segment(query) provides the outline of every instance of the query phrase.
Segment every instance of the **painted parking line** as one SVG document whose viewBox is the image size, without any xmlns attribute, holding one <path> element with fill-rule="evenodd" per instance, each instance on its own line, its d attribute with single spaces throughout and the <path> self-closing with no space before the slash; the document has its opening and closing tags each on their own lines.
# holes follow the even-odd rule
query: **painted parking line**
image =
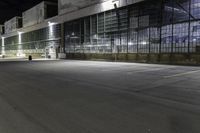
<svg viewBox="0 0 200 133">
<path fill-rule="evenodd" d="M 194 74 L 195 73 L 200 72 L 200 70 L 194 70 L 196 71 L 191 71 L 183 73 L 176 74 L 168 76 L 164 76 L 164 78 L 169 78 L 178 77 L 186 75 Z"/>
<path fill-rule="evenodd" d="M 127 72 L 128 75 L 131 75 L 136 73 L 140 73 L 151 72 L 164 70 L 167 68 L 158 68 L 156 69 L 152 69 L 148 70 L 148 69 L 141 70 L 131 71 Z"/>
</svg>

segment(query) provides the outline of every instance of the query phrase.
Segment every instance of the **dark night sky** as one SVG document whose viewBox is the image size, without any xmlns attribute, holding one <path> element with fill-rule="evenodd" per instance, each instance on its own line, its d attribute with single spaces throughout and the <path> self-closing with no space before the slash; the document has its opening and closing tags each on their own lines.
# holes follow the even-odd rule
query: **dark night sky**
<svg viewBox="0 0 200 133">
<path fill-rule="evenodd" d="M 21 16 L 22 12 L 26 10 L 43 1 L 45 1 L 43 0 L 0 0 L 0 24 L 2 24 L 7 20 L 8 20 L 13 17 L 18 15 Z M 44 0 L 46 1 L 57 2 L 58 0 Z"/>
</svg>

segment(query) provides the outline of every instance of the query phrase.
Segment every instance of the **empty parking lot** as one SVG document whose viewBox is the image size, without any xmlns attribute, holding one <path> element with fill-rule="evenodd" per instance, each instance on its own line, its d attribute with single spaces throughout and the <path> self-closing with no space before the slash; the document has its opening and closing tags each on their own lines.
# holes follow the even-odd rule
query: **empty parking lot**
<svg viewBox="0 0 200 133">
<path fill-rule="evenodd" d="M 199 133 L 200 129 L 199 125 L 200 121 L 200 67 L 144 64 L 127 63 L 80 61 L 67 60 L 65 61 L 35 61 L 31 62 L 23 61 L 0 61 L 0 132 L 5 133 Z"/>
</svg>

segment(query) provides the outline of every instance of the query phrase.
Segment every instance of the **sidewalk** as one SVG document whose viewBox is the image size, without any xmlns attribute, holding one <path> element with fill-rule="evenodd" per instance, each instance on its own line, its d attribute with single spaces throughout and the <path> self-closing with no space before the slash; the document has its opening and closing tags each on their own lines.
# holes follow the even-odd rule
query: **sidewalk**
<svg viewBox="0 0 200 133">
<path fill-rule="evenodd" d="M 21 58 L 13 57 L 9 57 L 7 58 L 0 58 L 0 62 L 4 62 L 13 61 L 29 61 L 28 58 Z M 58 60 L 60 59 L 55 59 L 41 58 L 33 58 L 32 61 L 47 61 Z"/>
</svg>

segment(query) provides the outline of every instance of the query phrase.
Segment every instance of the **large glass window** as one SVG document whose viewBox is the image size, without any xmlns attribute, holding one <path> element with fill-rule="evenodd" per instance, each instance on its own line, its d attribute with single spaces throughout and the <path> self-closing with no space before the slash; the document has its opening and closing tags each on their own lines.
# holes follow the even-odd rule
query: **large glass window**
<svg viewBox="0 0 200 133">
<path fill-rule="evenodd" d="M 148 0 L 150 1 L 145 1 L 126 7 L 120 9 L 116 9 L 90 16 L 79 19 L 72 22 L 66 22 L 66 47 L 68 52 L 101 53 L 159 53 L 180 53 L 195 52 L 197 47 L 200 45 L 199 33 L 199 22 L 197 21 L 200 16 L 199 9 L 199 1 L 195 0 Z"/>
<path fill-rule="evenodd" d="M 188 30 L 189 30 L 188 26 L 188 22 L 186 23 L 174 24 L 173 29 L 173 52 L 178 53 L 187 53 L 188 51 Z"/>
<path fill-rule="evenodd" d="M 191 11 L 192 19 L 200 19 L 200 1 L 198 0 L 191 0 Z"/>
<path fill-rule="evenodd" d="M 128 52 L 131 53 L 137 53 L 138 39 L 138 35 L 139 21 L 138 22 L 139 18 L 138 19 L 139 15 L 139 10 L 138 6 L 134 6 L 130 8 L 129 15 L 130 19 L 129 17 L 129 37 L 128 48 Z"/>
</svg>

